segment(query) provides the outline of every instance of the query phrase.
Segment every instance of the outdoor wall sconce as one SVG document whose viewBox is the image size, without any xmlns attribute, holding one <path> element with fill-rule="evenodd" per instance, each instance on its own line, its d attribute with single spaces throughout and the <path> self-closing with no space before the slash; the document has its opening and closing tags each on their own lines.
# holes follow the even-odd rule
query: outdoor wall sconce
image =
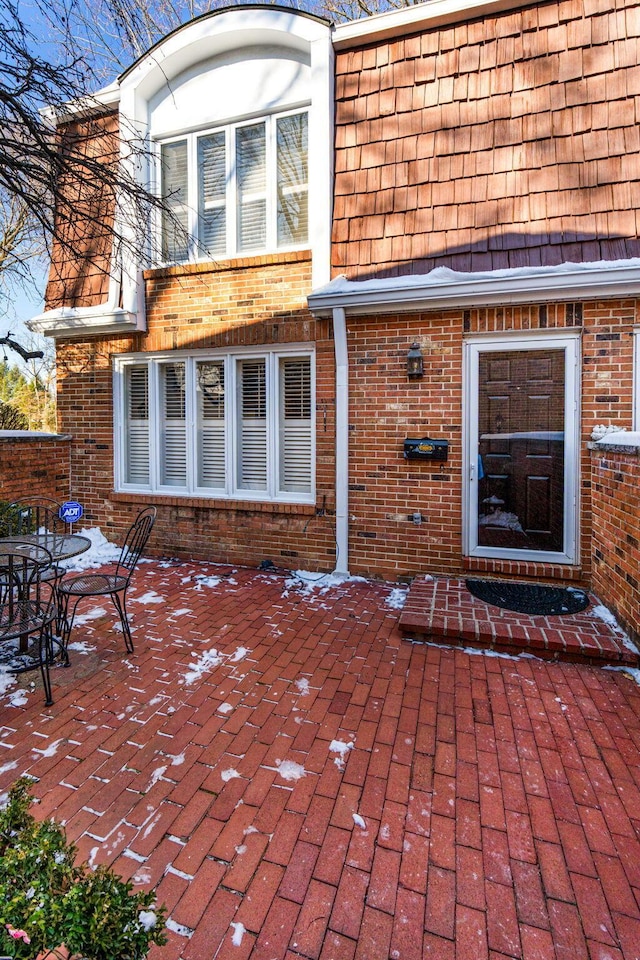
<svg viewBox="0 0 640 960">
<path fill-rule="evenodd" d="M 413 342 L 407 354 L 406 363 L 406 370 L 408 379 L 413 380 L 422 378 L 424 371 L 423 357 L 419 343 Z"/>
</svg>

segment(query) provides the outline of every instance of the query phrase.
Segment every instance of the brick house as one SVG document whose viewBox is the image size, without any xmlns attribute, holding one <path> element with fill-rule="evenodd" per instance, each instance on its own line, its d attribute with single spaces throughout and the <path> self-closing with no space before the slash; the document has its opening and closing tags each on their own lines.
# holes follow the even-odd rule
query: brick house
<svg viewBox="0 0 640 960">
<path fill-rule="evenodd" d="M 432 0 L 423 4 L 334 27 L 320 18 L 277 7 L 234 8 L 205 15 L 169 35 L 97 97 L 89 118 L 72 120 L 105 154 L 118 131 L 141 129 L 153 147 L 149 169 L 142 172 L 167 197 L 172 215 L 149 227 L 160 248 L 150 266 L 112 252 L 108 230 L 86 237 L 86 258 L 54 256 L 45 312 L 31 323 L 57 341 L 59 428 L 72 435 L 71 486 L 92 522 L 117 535 L 140 505 L 153 501 L 159 508 L 155 545 L 165 553 L 215 559 L 403 578 L 422 572 L 453 574 L 469 571 L 590 583 L 597 573 L 594 523 L 592 430 L 601 424 L 632 430 L 640 428 L 639 354 L 640 216 L 640 4 L 627 0 L 607 5 L 591 0 Z M 639 511 L 628 483 L 632 527 Z"/>
</svg>

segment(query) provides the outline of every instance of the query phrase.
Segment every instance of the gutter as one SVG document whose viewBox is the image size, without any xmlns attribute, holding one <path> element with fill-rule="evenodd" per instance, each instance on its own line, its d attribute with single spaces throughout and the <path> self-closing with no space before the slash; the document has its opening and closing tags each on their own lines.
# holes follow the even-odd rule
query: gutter
<svg viewBox="0 0 640 960">
<path fill-rule="evenodd" d="M 349 575 L 349 504 L 348 491 L 349 423 L 348 400 L 348 357 L 346 319 L 345 310 L 339 307 L 333 310 L 333 323 L 336 370 L 336 422 L 335 455 L 336 472 L 335 481 L 336 509 L 336 574 Z"/>
<path fill-rule="evenodd" d="M 76 338 L 99 334 L 108 335 L 123 333 L 129 334 L 146 331 L 146 321 L 143 297 L 133 284 L 128 284 L 129 289 L 123 291 L 122 281 L 110 276 L 108 296 L 106 302 L 90 307 L 62 307 L 46 311 L 28 320 L 26 324 L 29 329 L 41 335 L 56 338 Z M 120 305 L 125 296 L 128 301 L 124 306 Z"/>
<path fill-rule="evenodd" d="M 388 278 L 379 280 L 349 281 L 342 275 L 308 296 L 309 308 L 314 316 L 327 317 L 340 306 L 349 316 L 417 312 L 430 310 L 562 301 L 577 301 L 640 297 L 640 260 L 630 260 L 580 264 L 570 263 L 555 267 L 504 270 L 481 273 L 462 273 L 438 267 L 427 274 Z"/>
</svg>

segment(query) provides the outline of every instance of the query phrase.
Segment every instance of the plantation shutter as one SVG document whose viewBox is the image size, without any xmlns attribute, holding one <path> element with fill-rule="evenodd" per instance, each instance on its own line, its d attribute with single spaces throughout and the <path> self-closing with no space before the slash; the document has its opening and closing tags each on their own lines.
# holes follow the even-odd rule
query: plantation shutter
<svg viewBox="0 0 640 960">
<path fill-rule="evenodd" d="M 150 481 L 149 454 L 149 407 L 148 384 L 148 366 L 144 365 L 128 366 L 125 370 L 125 403 L 126 407 L 125 424 L 125 443 L 124 482 L 132 484 L 147 485 Z"/>
<path fill-rule="evenodd" d="M 224 365 L 222 361 L 212 362 L 198 362 L 196 380 L 197 400 L 198 448 L 198 486 L 212 488 L 224 489 L 226 473 L 225 466 L 225 405 L 224 382 Z"/>
<path fill-rule="evenodd" d="M 240 489 L 255 490 L 267 490 L 267 425 L 266 392 L 266 365 L 264 359 L 238 361 L 238 396 L 239 418 L 238 485 Z"/>
<path fill-rule="evenodd" d="M 189 255 L 188 242 L 188 157 L 187 140 L 161 145 L 161 189 L 163 201 L 167 208 L 162 214 L 162 256 L 165 261 L 186 261 Z"/>
<path fill-rule="evenodd" d="M 277 221 L 278 247 L 305 242 L 308 237 L 308 118 L 306 113 L 280 118 L 277 122 Z"/>
<path fill-rule="evenodd" d="M 280 441 L 279 476 L 279 490 L 285 492 L 310 493 L 312 486 L 311 468 L 312 464 L 311 378 L 311 369 L 310 358 L 280 358 L 280 413 L 279 436 Z"/>
<path fill-rule="evenodd" d="M 226 160 L 225 132 L 221 131 L 198 139 L 199 220 L 199 242 L 201 250 L 212 255 L 224 254 L 226 250 Z"/>
<path fill-rule="evenodd" d="M 239 127 L 236 131 L 237 203 L 238 231 L 237 245 L 239 250 L 262 248 L 266 246 L 266 135 L 264 122 L 247 126 Z"/>
<path fill-rule="evenodd" d="M 160 471 L 162 484 L 170 486 L 186 486 L 186 472 L 185 363 L 161 364 L 160 370 L 162 415 L 161 416 L 161 458 Z"/>
</svg>

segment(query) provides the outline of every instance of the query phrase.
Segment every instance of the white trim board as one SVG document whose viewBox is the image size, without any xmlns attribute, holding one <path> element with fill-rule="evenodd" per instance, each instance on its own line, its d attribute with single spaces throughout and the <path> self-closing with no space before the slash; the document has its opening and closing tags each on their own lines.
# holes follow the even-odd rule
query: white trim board
<svg viewBox="0 0 640 960">
<path fill-rule="evenodd" d="M 426 274 L 359 281 L 340 276 L 310 294 L 307 301 L 314 316 L 330 316 L 333 309 L 339 307 L 349 315 L 413 312 L 460 307 L 467 308 L 541 302 L 597 300 L 640 296 L 640 259 L 591 263 L 568 263 L 557 266 L 465 273 L 439 267 Z"/>
</svg>

